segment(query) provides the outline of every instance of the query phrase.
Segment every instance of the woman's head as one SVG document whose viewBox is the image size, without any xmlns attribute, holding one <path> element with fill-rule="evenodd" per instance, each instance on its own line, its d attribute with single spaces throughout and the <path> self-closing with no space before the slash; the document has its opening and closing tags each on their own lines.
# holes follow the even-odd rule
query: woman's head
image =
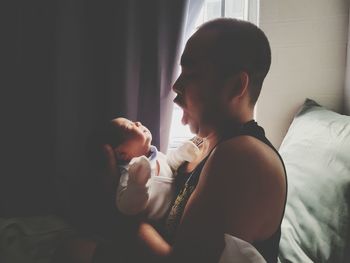
<svg viewBox="0 0 350 263">
<path fill-rule="evenodd" d="M 223 77 L 243 71 L 247 73 L 250 81 L 248 89 L 252 105 L 254 105 L 258 99 L 263 82 L 270 68 L 271 62 L 271 51 L 268 39 L 262 30 L 250 22 L 229 18 L 223 18 L 210 21 L 201 26 L 195 34 L 199 34 L 209 32 L 216 34 L 215 40 L 208 50 L 208 54 L 207 59 L 217 66 Z"/>
<path fill-rule="evenodd" d="M 232 19 L 217 19 L 202 25 L 187 43 L 181 59 L 182 72 L 172 89 L 179 95 L 173 100 L 183 108 L 184 112 L 182 122 L 190 126 L 191 130 L 200 136 L 205 137 L 214 129 L 218 129 L 229 121 L 243 122 L 252 118 L 254 106 L 259 95 L 263 81 L 269 69 L 271 60 L 269 43 L 263 32 L 254 25 L 248 22 Z"/>
</svg>

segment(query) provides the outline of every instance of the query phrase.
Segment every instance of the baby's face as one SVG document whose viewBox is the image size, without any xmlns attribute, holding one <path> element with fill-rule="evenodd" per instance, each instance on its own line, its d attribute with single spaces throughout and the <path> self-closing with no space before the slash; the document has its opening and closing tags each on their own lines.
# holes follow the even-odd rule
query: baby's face
<svg viewBox="0 0 350 263">
<path fill-rule="evenodd" d="M 135 157 L 148 154 L 150 150 L 151 140 L 152 140 L 152 136 L 149 130 L 139 122 L 134 122 L 129 120 L 125 118 L 117 118 L 113 120 L 112 119 L 112 123 L 126 135 L 126 139 L 118 146 L 114 149 L 117 155 L 117 158 L 123 160 L 128 161 Z"/>
</svg>

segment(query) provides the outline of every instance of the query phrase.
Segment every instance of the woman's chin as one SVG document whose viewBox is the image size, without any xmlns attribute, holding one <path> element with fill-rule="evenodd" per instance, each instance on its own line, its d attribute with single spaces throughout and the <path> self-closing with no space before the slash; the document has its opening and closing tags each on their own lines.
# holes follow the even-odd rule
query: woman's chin
<svg viewBox="0 0 350 263">
<path fill-rule="evenodd" d="M 194 134 L 198 135 L 198 128 L 195 126 L 191 125 L 191 123 L 188 123 L 189 125 L 190 132 Z"/>
</svg>

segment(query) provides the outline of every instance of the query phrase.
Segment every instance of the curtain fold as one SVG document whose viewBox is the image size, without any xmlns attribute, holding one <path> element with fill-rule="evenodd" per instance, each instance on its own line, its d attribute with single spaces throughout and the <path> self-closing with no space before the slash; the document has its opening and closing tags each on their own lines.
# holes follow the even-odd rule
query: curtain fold
<svg viewBox="0 0 350 263">
<path fill-rule="evenodd" d="M 126 46 L 125 37 L 126 16 L 125 11 L 127 5 L 126 1 L 111 2 L 107 1 L 62 0 L 58 2 L 57 8 L 56 39 L 57 46 L 56 51 L 55 85 L 53 89 L 55 93 L 54 100 L 55 105 L 53 113 L 55 137 L 54 146 L 55 160 L 54 179 L 57 190 L 58 204 L 59 208 L 68 214 L 74 213 L 78 215 L 89 209 L 94 209 L 94 188 L 95 180 L 89 170 L 86 148 L 90 134 L 100 125 L 110 119 L 115 115 L 123 115 L 125 86 L 124 80 L 126 55 L 124 51 Z"/>
<path fill-rule="evenodd" d="M 166 151 L 173 104 L 171 86 L 176 74 L 175 68 L 178 62 L 188 17 L 200 1 L 186 0 L 157 0 L 145 1 L 129 0 L 113 1 L 71 0 L 49 1 L 19 1 L 5 18 L 11 26 L 7 33 L 14 42 L 9 48 L 9 88 L 12 100 L 9 104 L 9 115 L 4 126 L 10 127 L 8 163 L 12 171 L 1 176 L 1 208 L 7 215 L 36 213 L 52 207 L 56 204 L 63 209 L 89 209 L 91 200 L 84 200 L 93 186 L 93 179 L 89 178 L 86 157 L 86 143 L 91 132 L 105 121 L 118 116 L 122 116 L 143 122 L 153 133 L 153 143 L 163 151 Z"/>
<path fill-rule="evenodd" d="M 2 45 L 0 62 L 2 67 L 0 82 L 2 93 L 2 122 L 1 126 L 3 139 L 1 144 L 2 154 L 0 181 L 0 216 L 18 215 L 37 213 L 45 211 L 52 207 L 54 200 L 53 188 L 54 144 L 55 138 L 53 126 L 54 122 L 52 114 L 54 107 L 53 101 L 54 93 L 55 56 L 56 42 L 54 29 L 56 22 L 56 4 L 44 1 L 12 1 L 2 8 L 3 14 L 1 18 L 2 32 Z"/>
<path fill-rule="evenodd" d="M 88 209 L 90 200 L 83 200 L 94 185 L 88 175 L 85 147 L 90 133 L 102 123 L 119 116 L 140 121 L 151 130 L 153 137 L 152 143 L 162 150 L 166 150 L 172 107 L 172 97 L 171 88 L 174 65 L 178 57 L 178 44 L 181 40 L 184 13 L 186 12 L 187 1 L 138 1 L 134 0 L 124 1 L 69 1 L 60 1 L 58 18 L 57 77 L 55 98 L 56 112 L 56 179 L 62 203 L 66 206 L 72 205 L 72 200 L 78 202 L 72 206 L 82 210 Z"/>
<path fill-rule="evenodd" d="M 126 115 L 133 120 L 140 120 L 152 131 L 153 137 L 153 143 L 162 151 L 166 151 L 170 123 L 172 104 L 171 84 L 174 78 L 173 73 L 175 64 L 178 58 L 179 52 L 178 48 L 180 44 L 183 25 L 183 18 L 186 11 L 186 1 L 130 1 L 128 30 L 127 63 L 126 92 Z"/>
</svg>

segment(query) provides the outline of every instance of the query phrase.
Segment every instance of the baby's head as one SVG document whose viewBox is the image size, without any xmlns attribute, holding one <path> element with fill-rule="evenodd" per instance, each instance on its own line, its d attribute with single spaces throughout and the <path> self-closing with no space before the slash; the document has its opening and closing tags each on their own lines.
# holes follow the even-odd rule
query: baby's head
<svg viewBox="0 0 350 263">
<path fill-rule="evenodd" d="M 136 157 L 149 154 L 152 137 L 150 131 L 139 122 L 133 122 L 125 118 L 115 118 L 105 124 L 89 136 L 87 143 L 87 155 L 89 168 L 93 170 L 100 170 L 105 168 L 107 164 L 107 160 L 104 152 L 103 151 L 103 145 L 108 144 L 112 147 L 118 160 L 118 164 L 123 164 L 130 161 L 134 157 Z"/>
<path fill-rule="evenodd" d="M 144 155 L 148 155 L 150 148 L 151 144 L 152 136 L 149 130 L 139 122 L 134 122 L 129 120 L 125 118 L 117 118 L 110 121 L 111 137 L 110 145 L 113 147 L 115 153 L 118 160 L 123 161 L 130 161 L 132 158 Z"/>
</svg>

